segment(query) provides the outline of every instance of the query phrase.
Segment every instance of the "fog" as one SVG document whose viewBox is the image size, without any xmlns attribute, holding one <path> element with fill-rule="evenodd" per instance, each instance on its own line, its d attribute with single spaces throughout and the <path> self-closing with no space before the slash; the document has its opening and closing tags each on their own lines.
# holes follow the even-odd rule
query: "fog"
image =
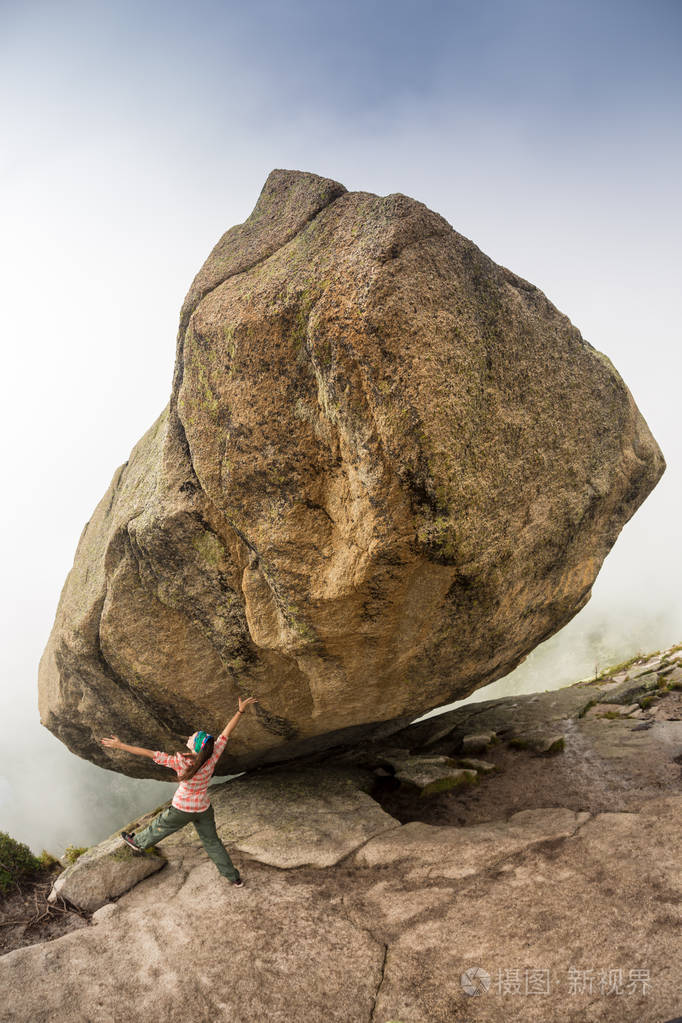
<svg viewBox="0 0 682 1023">
<path fill-rule="evenodd" d="M 0 5 L 0 75 L 3 110 L 0 261 L 6 386 L 3 394 L 2 609 L 0 827 L 38 852 L 94 843 L 172 795 L 174 784 L 131 779 L 78 759 L 39 724 L 36 673 L 81 531 L 119 466 L 169 398 L 179 309 L 195 273 L 226 228 L 247 218 L 271 169 L 296 168 L 336 178 L 351 190 L 407 194 L 427 204 L 496 261 L 534 283 L 620 371 L 667 459 L 667 473 L 621 534 L 598 576 L 590 603 L 562 631 L 537 648 L 517 670 L 471 699 L 557 688 L 637 653 L 682 641 L 679 528 L 681 443 L 678 422 L 681 379 L 679 290 L 681 7 L 675 3 L 487 3 L 345 3 L 292 3 L 181 4 L 14 3 Z"/>
</svg>

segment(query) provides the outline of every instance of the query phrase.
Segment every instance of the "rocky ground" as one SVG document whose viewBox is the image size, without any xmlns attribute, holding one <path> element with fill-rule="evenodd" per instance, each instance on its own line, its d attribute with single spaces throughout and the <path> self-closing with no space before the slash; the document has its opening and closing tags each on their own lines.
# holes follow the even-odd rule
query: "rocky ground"
<svg viewBox="0 0 682 1023">
<path fill-rule="evenodd" d="M 60 876 L 60 905 L 79 907 L 67 934 L 4 932 L 18 946 L 0 958 L 0 1021 L 124 1021 L 132 1012 L 153 1020 L 379 1023 L 450 1023 L 456 1021 L 604 1021 L 660 1023 L 682 1015 L 682 870 L 679 853 L 682 745 L 682 647 L 635 662 L 592 682 L 545 693 L 472 704 L 411 726 L 376 745 L 253 772 L 211 789 L 219 832 L 245 879 L 245 888 L 233 889 L 218 876 L 190 826 L 159 845 L 168 865 L 136 856 L 111 836 Z"/>
<path fill-rule="evenodd" d="M 0 898 L 0 956 L 18 948 L 54 939 L 79 927 L 87 926 L 90 914 L 61 900 L 51 904 L 47 901 L 54 883 L 60 872 L 59 866 L 41 871 L 28 880 L 24 880 Z"/>
</svg>

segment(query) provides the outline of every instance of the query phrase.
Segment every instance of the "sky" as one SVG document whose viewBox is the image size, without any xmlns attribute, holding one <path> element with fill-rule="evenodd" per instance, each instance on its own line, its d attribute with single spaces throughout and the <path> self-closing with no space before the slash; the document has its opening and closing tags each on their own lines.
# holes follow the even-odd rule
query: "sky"
<svg viewBox="0 0 682 1023">
<path fill-rule="evenodd" d="M 682 6 L 677 0 L 541 0 L 401 0 L 173 3 L 0 1 L 0 268 L 4 337 L 2 563 L 0 718 L 6 724 L 0 756 L 0 828 L 39 851 L 91 844 L 172 795 L 173 784 L 129 779 L 76 758 L 39 723 L 36 673 L 81 531 L 121 463 L 167 402 L 170 393 L 179 310 L 193 277 L 224 230 L 248 217 L 269 172 L 276 167 L 311 171 L 378 195 L 401 192 L 425 203 L 496 261 L 534 283 L 619 370 L 665 455 L 667 470 L 658 486 L 621 533 L 595 584 L 591 601 L 562 631 L 538 647 L 515 672 L 472 698 L 556 688 L 639 652 L 664 648 L 682 640 L 679 528 L 682 448 L 678 423 L 682 376 L 680 313 Z"/>
</svg>

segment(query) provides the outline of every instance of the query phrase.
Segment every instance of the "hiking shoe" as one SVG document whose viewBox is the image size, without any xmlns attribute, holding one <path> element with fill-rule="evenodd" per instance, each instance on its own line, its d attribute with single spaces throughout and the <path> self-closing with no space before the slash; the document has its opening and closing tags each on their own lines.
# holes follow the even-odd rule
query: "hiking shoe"
<svg viewBox="0 0 682 1023">
<path fill-rule="evenodd" d="M 125 843 L 134 850 L 139 853 L 144 852 L 134 843 L 134 833 L 130 833 L 123 830 L 120 834 Z"/>
</svg>

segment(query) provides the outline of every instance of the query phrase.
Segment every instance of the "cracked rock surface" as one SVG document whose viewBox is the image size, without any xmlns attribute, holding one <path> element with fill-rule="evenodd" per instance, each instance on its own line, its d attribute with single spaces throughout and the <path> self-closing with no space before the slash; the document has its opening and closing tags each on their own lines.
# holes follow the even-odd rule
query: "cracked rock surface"
<svg viewBox="0 0 682 1023">
<path fill-rule="evenodd" d="M 122 843 L 119 833 L 93 847 L 83 854 L 57 878 L 49 897 L 49 902 L 54 902 L 58 895 L 78 907 L 92 913 L 167 864 L 158 847 L 153 847 L 143 855 L 138 855 Z"/>
<path fill-rule="evenodd" d="M 159 845 L 169 864 L 98 910 L 86 925 L 52 941 L 17 949 L 0 958 L 1 1023 L 124 1023 L 133 1012 L 151 1023 L 215 1020 L 314 1023 L 450 1023 L 454 1020 L 577 1023 L 658 1023 L 679 1015 L 682 968 L 682 877 L 679 850 L 682 709 L 678 675 L 682 651 L 676 649 L 610 677 L 556 691 L 465 706 L 402 731 L 401 746 L 417 756 L 422 749 L 456 757 L 475 720 L 501 737 L 486 753 L 496 772 L 482 773 L 476 785 L 423 798 L 394 778 L 372 776 L 371 766 L 392 748 L 352 749 L 327 762 L 311 758 L 305 767 L 268 767 L 211 789 L 218 830 L 246 882 L 241 890 L 223 882 L 189 826 Z M 645 667 L 660 679 L 655 703 L 643 708 L 652 728 L 633 732 L 636 719 L 587 717 L 586 710 L 625 679 L 634 680 Z M 506 742 L 521 728 L 563 733 L 566 746 L 550 757 Z M 488 990 L 476 998 L 466 993 L 460 978 L 475 970 L 488 974 Z M 449 723 L 453 727 L 434 744 L 427 743 Z"/>
<path fill-rule="evenodd" d="M 372 776 L 359 770 L 320 768 L 309 771 L 285 768 L 253 776 L 242 776 L 210 790 L 217 826 L 235 848 L 262 862 L 282 869 L 307 865 L 326 867 L 333 865 L 376 835 L 400 826 L 364 789 L 372 787 Z M 184 829 L 164 842 L 164 848 L 185 847 L 188 833 Z"/>
<path fill-rule="evenodd" d="M 153 761 L 123 757 L 99 745 L 101 735 L 120 734 L 131 744 L 173 751 L 199 726 L 216 734 L 240 692 L 260 700 L 228 745 L 216 773 L 227 774 L 379 737 L 508 673 L 540 642 L 559 630 L 586 604 L 600 566 L 622 528 L 659 480 L 666 463 L 621 376 L 539 289 L 493 261 L 425 205 L 407 196 L 349 192 L 337 181 L 298 171 L 272 171 L 249 218 L 224 234 L 193 281 L 182 308 L 170 402 L 132 451 L 83 529 L 39 670 L 41 722 L 80 757 L 133 776 L 166 777 Z"/>
</svg>

